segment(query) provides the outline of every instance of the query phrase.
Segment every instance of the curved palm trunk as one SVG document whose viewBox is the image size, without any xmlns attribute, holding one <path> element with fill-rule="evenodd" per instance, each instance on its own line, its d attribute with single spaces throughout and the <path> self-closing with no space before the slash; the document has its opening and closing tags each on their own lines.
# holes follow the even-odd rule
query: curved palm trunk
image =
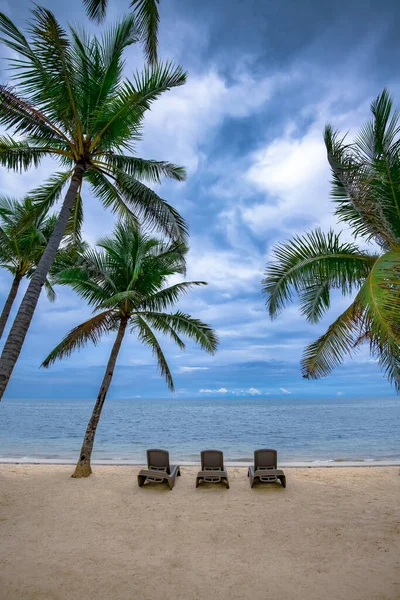
<svg viewBox="0 0 400 600">
<path fill-rule="evenodd" d="M 18 275 L 14 277 L 14 279 L 11 288 L 0 317 L 0 339 L 2 336 L 6 325 L 14 302 L 18 292 L 19 287 L 22 277 Z"/>
<path fill-rule="evenodd" d="M 83 164 L 77 163 L 54 230 L 40 261 L 32 277 L 17 314 L 2 352 L 0 360 L 0 401 L 6 389 L 9 380 L 20 353 L 44 284 L 50 268 L 53 262 L 65 231 L 76 196 L 81 186 L 85 168 Z"/>
<path fill-rule="evenodd" d="M 121 320 L 117 336 L 112 349 L 105 373 L 99 393 L 90 419 L 87 427 L 82 446 L 79 459 L 72 477 L 77 478 L 88 477 L 91 473 L 91 466 L 90 462 L 93 449 L 95 435 L 108 390 L 111 383 L 116 362 L 127 325 L 128 320 L 126 317 Z"/>
</svg>

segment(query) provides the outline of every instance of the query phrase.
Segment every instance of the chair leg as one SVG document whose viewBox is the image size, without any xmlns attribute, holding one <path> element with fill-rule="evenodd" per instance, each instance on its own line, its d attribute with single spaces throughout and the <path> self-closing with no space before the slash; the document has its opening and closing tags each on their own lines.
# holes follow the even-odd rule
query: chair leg
<svg viewBox="0 0 400 600">
<path fill-rule="evenodd" d="M 144 485 L 146 478 L 147 477 L 138 475 L 138 483 L 139 487 L 142 487 Z"/>
<path fill-rule="evenodd" d="M 281 483 L 284 488 L 286 488 L 286 476 L 282 476 L 279 478 Z"/>
<path fill-rule="evenodd" d="M 196 488 L 198 488 L 200 483 L 200 479 L 198 478 L 196 478 Z"/>
<path fill-rule="evenodd" d="M 225 481 L 227 489 L 229 489 L 230 488 L 229 481 L 226 477 Z"/>
</svg>

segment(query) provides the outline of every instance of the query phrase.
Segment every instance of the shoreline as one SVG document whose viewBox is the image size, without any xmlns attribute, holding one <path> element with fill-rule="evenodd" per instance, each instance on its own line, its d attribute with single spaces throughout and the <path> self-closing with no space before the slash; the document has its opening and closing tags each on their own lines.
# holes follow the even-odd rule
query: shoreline
<svg viewBox="0 0 400 600">
<path fill-rule="evenodd" d="M 365 459 L 355 460 L 323 460 L 301 461 L 279 461 L 278 468 L 350 468 L 373 467 L 400 467 L 400 458 L 392 460 Z M 40 465 L 67 466 L 76 464 L 76 460 L 71 459 L 39 458 L 0 458 L 0 465 Z M 116 459 L 99 459 L 90 461 L 93 466 L 129 466 L 142 467 L 146 465 L 143 461 Z M 246 459 L 239 461 L 225 461 L 226 467 L 245 468 L 253 464 L 252 459 Z M 200 466 L 200 461 L 174 461 L 179 463 L 181 466 L 196 467 Z"/>
</svg>

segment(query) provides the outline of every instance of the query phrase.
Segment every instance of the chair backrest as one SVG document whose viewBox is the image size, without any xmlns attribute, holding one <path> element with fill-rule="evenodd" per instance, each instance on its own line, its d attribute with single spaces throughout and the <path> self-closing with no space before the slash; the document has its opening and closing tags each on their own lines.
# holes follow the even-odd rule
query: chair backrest
<svg viewBox="0 0 400 600">
<path fill-rule="evenodd" d="M 203 471 L 209 469 L 219 469 L 224 470 L 223 452 L 218 450 L 206 450 L 201 452 L 201 470 Z"/>
<path fill-rule="evenodd" d="M 255 470 L 265 468 L 277 468 L 277 451 L 273 449 L 261 449 L 254 452 L 254 466 Z"/>
<path fill-rule="evenodd" d="M 164 450 L 158 449 L 148 449 L 147 452 L 147 457 L 148 469 L 163 471 L 170 474 L 169 452 Z"/>
</svg>

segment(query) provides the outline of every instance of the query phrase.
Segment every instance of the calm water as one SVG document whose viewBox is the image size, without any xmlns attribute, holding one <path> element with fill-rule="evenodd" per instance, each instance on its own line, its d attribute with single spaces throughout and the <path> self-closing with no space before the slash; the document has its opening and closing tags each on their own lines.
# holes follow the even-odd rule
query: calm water
<svg viewBox="0 0 400 600">
<path fill-rule="evenodd" d="M 147 447 L 161 447 L 169 449 L 174 460 L 197 461 L 200 449 L 217 447 L 224 451 L 226 460 L 235 461 L 250 458 L 254 449 L 260 447 L 274 447 L 278 449 L 280 461 L 347 460 L 394 460 L 400 458 L 400 398 L 311 400 L 286 398 L 280 399 L 235 399 L 107 400 L 97 434 L 93 459 L 101 460 L 127 460 L 143 462 Z M 91 413 L 93 401 L 71 400 L 7 400 L 0 403 L 0 458 L 53 459 L 73 460 L 77 457 L 86 425 Z"/>
</svg>

